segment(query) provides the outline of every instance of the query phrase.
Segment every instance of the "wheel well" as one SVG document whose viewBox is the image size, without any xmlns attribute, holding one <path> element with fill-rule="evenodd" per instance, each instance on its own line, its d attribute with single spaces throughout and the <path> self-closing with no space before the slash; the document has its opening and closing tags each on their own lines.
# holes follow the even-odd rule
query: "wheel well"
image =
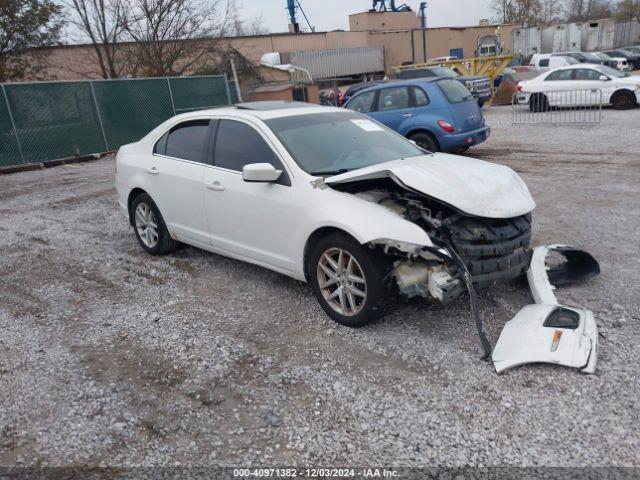
<svg viewBox="0 0 640 480">
<path fill-rule="evenodd" d="M 635 95 L 631 90 L 623 88 L 623 89 L 616 90 L 611 96 L 611 98 L 613 98 L 618 95 L 623 94 L 629 95 L 635 98 Z"/>
<path fill-rule="evenodd" d="M 420 128 L 412 130 L 406 134 L 406 138 L 410 139 L 410 137 L 416 134 L 420 133 L 424 133 L 429 135 L 432 136 L 437 145 L 439 146 L 439 143 L 436 135 L 431 131 L 427 129 L 423 128 Z"/>
<path fill-rule="evenodd" d="M 354 237 L 344 230 L 340 229 L 336 227 L 331 227 L 327 226 L 319 228 L 312 232 L 307 241 L 304 248 L 303 257 L 303 265 L 305 278 L 309 281 L 308 261 L 309 255 L 313 246 L 322 238 L 334 233 L 341 233 L 349 236 L 353 238 Z"/>
<path fill-rule="evenodd" d="M 127 202 L 127 209 L 129 217 L 130 224 L 133 225 L 134 221 L 133 220 L 133 213 L 131 207 L 133 202 L 135 198 L 142 194 L 146 193 L 143 189 L 139 188 L 134 188 L 129 194 Z"/>
</svg>

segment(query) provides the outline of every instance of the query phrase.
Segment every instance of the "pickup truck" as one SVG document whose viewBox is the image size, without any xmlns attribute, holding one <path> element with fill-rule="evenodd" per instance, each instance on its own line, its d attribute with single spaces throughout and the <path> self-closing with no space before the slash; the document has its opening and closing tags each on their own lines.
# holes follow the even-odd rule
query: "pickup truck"
<svg viewBox="0 0 640 480">
<path fill-rule="evenodd" d="M 455 79 L 464 85 L 468 89 L 475 99 L 481 108 L 491 97 L 491 81 L 489 77 L 483 76 L 463 76 L 449 68 L 441 66 L 434 66 L 430 67 L 421 67 L 397 71 L 397 77 L 400 79 L 410 79 L 434 77 L 442 77 Z"/>
</svg>

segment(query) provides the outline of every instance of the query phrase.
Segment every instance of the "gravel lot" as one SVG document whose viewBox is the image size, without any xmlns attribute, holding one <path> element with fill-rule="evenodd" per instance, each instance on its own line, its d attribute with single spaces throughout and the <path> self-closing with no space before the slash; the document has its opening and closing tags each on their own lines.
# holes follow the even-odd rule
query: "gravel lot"
<svg viewBox="0 0 640 480">
<path fill-rule="evenodd" d="M 525 178 L 538 205 L 534 213 L 534 244 L 563 241 L 587 249 L 601 262 L 602 275 L 588 283 L 557 292 L 561 302 L 593 309 L 601 332 L 597 375 L 587 376 L 568 368 L 545 365 L 524 366 L 497 376 L 490 364 L 479 360 L 479 345 L 466 298 L 446 306 L 427 306 L 423 301 L 399 302 L 393 315 L 366 328 L 354 330 L 339 326 L 325 316 L 306 285 L 260 268 L 187 247 L 162 259 L 146 255 L 137 244 L 131 228 L 118 211 L 113 183 L 114 159 L 0 176 L 0 465 L 58 466 L 245 465 L 546 466 L 631 466 L 640 464 L 640 336 L 638 329 L 640 206 L 640 109 L 624 112 L 605 110 L 601 126 L 511 126 L 508 106 L 484 109 L 494 133 L 486 144 L 470 150 L 469 155 L 511 166 Z M 483 292 L 480 305 L 490 339 L 495 342 L 505 322 L 532 300 L 526 282 L 515 282 Z"/>
</svg>

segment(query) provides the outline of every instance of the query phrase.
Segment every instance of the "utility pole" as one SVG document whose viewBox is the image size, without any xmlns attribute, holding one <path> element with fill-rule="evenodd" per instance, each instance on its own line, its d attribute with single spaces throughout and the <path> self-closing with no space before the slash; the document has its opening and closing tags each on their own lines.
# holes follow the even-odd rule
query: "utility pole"
<svg viewBox="0 0 640 480">
<path fill-rule="evenodd" d="M 506 16 L 507 4 L 507 0 L 503 0 L 503 24 L 506 24 Z"/>
</svg>

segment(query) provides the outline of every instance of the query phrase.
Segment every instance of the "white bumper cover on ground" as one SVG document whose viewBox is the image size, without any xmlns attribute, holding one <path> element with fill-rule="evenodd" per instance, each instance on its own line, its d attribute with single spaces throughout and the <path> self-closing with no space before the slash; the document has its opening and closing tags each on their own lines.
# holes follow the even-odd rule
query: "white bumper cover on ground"
<svg viewBox="0 0 640 480">
<path fill-rule="evenodd" d="M 586 373 L 594 373 L 597 359 L 597 327 L 592 311 L 559 305 L 555 296 L 552 278 L 559 286 L 599 274 L 599 266 L 591 255 L 567 245 L 549 245 L 536 248 L 533 253 L 530 267 L 527 276 L 536 304 L 526 306 L 511 320 L 507 322 L 493 350 L 492 357 L 496 371 L 499 373 L 509 368 L 529 363 L 552 363 L 577 368 Z M 547 264 L 547 257 L 550 252 L 557 252 L 566 259 L 564 263 L 551 267 Z"/>
</svg>

